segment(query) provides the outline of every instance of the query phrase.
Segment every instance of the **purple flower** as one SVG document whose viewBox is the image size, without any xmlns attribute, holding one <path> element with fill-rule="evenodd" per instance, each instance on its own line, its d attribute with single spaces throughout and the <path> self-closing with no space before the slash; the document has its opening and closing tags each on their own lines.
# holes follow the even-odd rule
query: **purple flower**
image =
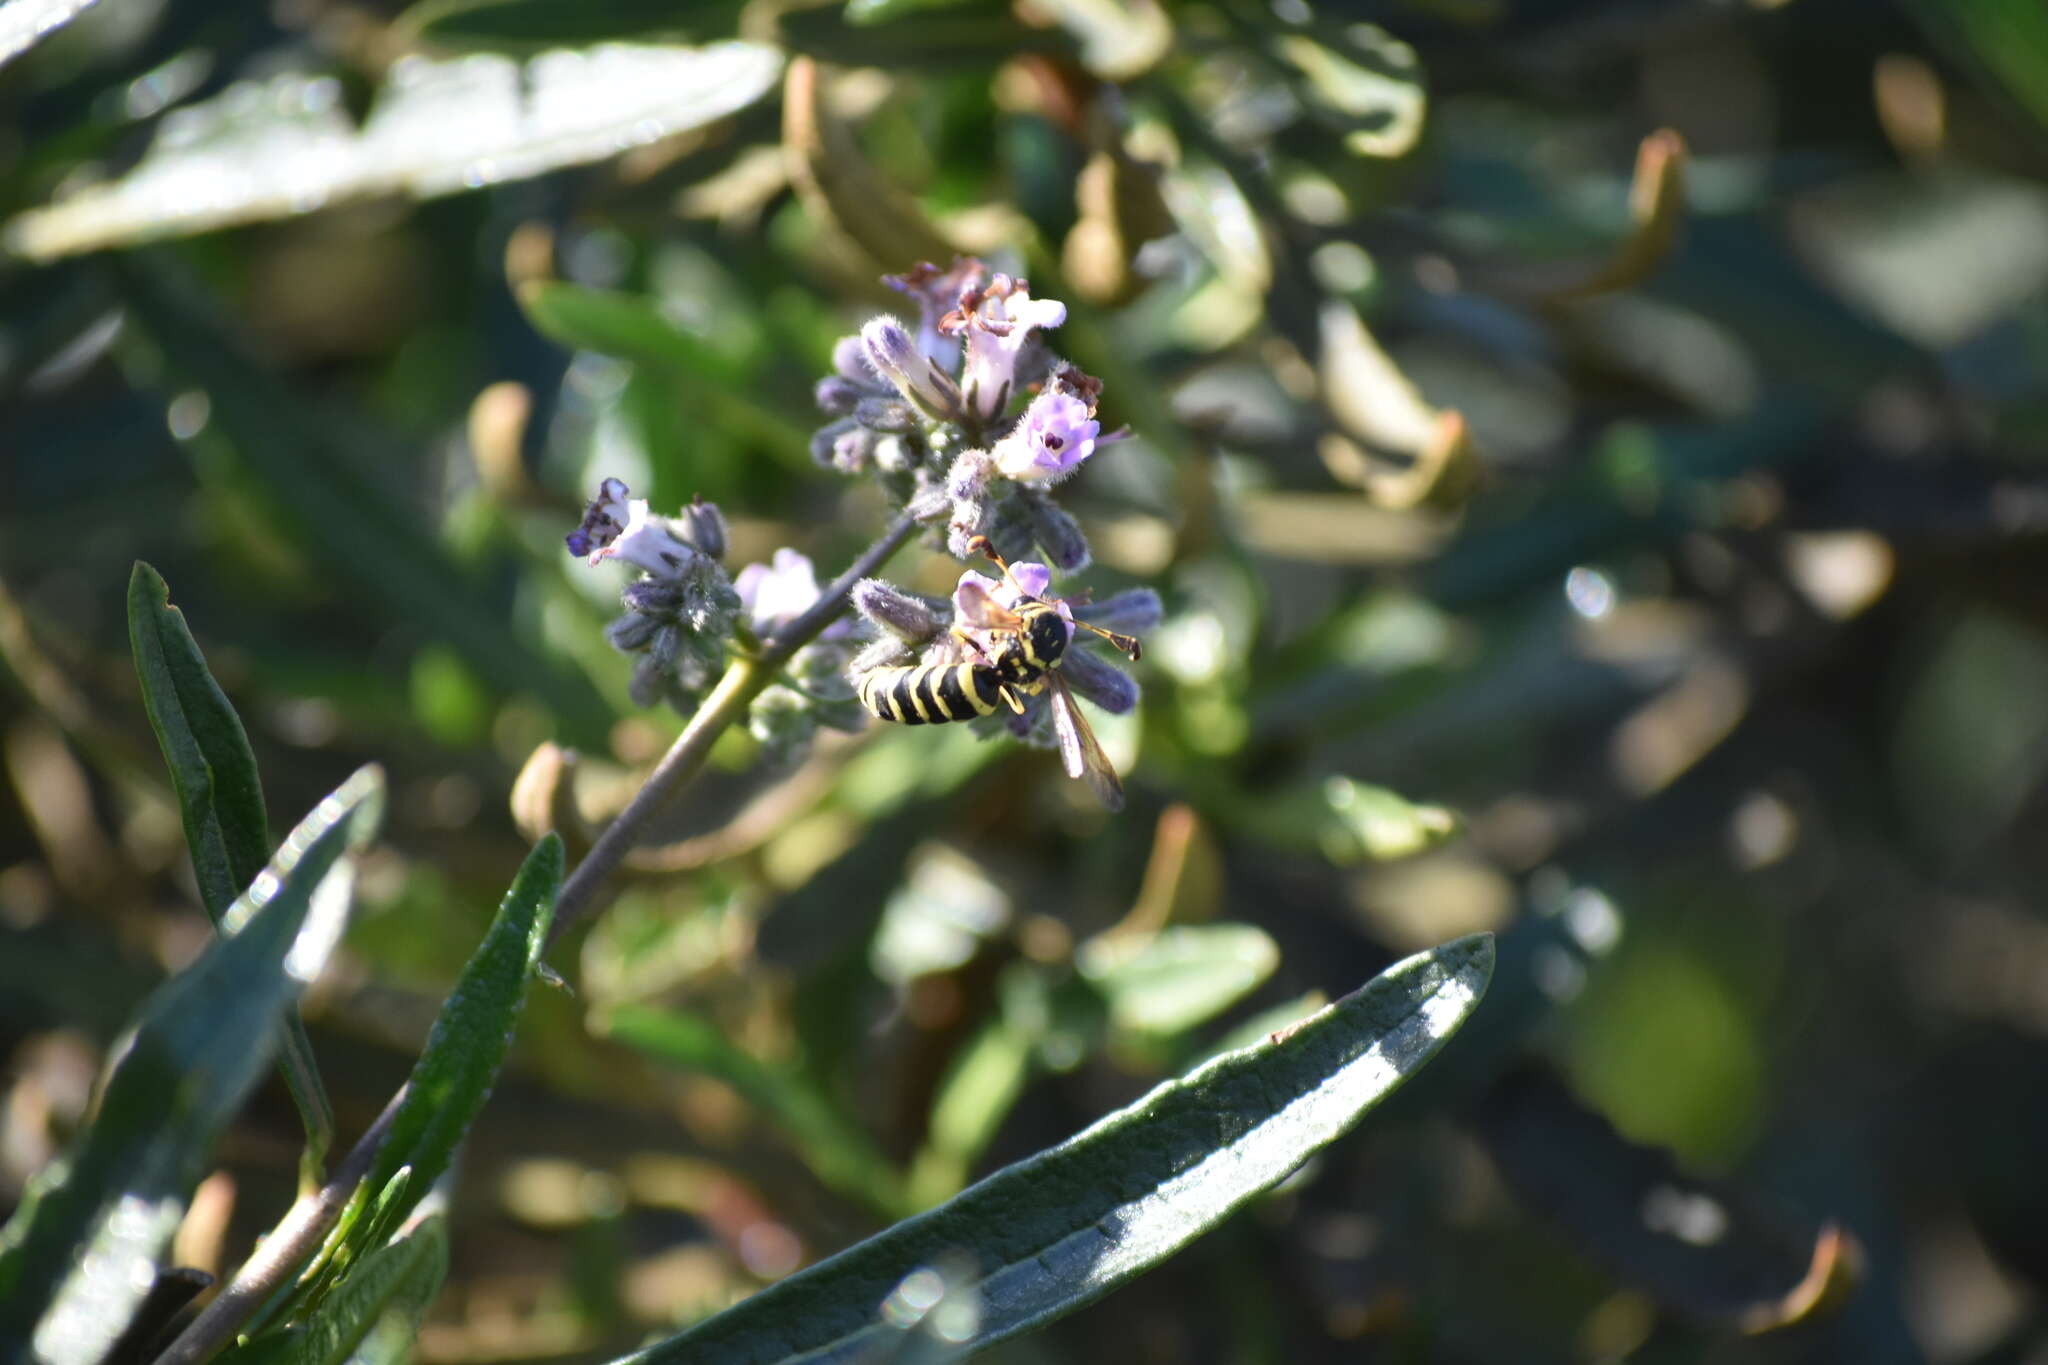
<svg viewBox="0 0 2048 1365">
<path fill-rule="evenodd" d="M 1068 476 L 1095 451 L 1101 431 L 1093 402 L 1061 385 L 1049 384 L 1029 405 L 1015 429 L 996 445 L 993 452 L 998 472 L 1018 482 L 1052 482 Z"/>
<path fill-rule="evenodd" d="M 627 499 L 629 488 L 620 480 L 611 477 L 602 482 L 598 497 L 589 504 L 579 528 L 566 538 L 569 548 L 593 566 L 612 558 L 623 559 L 657 578 L 680 579 L 700 552 L 680 538 L 667 519 L 650 514 L 647 499 Z"/>
<path fill-rule="evenodd" d="M 770 564 L 751 564 L 740 570 L 733 583 L 755 632 L 765 635 L 791 623 L 816 603 L 822 595 L 812 562 L 803 554 L 787 547 L 776 550 Z M 819 638 L 839 638 L 847 634 L 851 623 L 842 619 L 826 629 Z"/>
<path fill-rule="evenodd" d="M 917 339 L 918 348 L 936 365 L 949 372 L 956 370 L 961 358 L 961 341 L 942 330 L 941 321 L 960 305 L 963 295 L 979 288 L 985 275 L 985 266 L 974 258 L 956 257 L 950 268 L 942 271 L 930 262 L 922 262 L 904 274 L 883 277 L 883 282 L 914 299 L 919 306 L 921 319 Z"/>
<path fill-rule="evenodd" d="M 1067 632 L 1070 642 L 1074 632 L 1072 613 L 1065 600 L 1050 598 L 1051 571 L 1045 564 L 1027 561 L 1011 563 L 1007 577 L 1000 581 L 971 570 L 963 572 L 953 595 L 955 623 L 985 645 L 988 631 L 1001 628 L 1001 617 L 990 608 L 991 601 L 999 608 L 1014 609 L 1025 596 L 1051 601 L 1067 624 Z"/>
<path fill-rule="evenodd" d="M 939 331 L 966 337 L 966 360 L 959 380 L 963 391 L 972 395 L 972 404 L 984 421 L 999 416 L 1013 394 L 1018 359 L 1034 329 L 1059 327 L 1066 320 L 1067 306 L 1056 300 L 1030 298 L 1028 282 L 998 273 L 987 286 L 962 293 L 960 306 L 939 321 Z"/>
</svg>

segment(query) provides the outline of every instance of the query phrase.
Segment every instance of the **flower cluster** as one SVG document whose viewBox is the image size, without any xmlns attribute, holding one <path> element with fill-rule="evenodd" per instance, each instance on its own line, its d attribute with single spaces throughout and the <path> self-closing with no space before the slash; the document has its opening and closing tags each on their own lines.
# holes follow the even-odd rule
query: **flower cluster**
<svg viewBox="0 0 2048 1365">
<path fill-rule="evenodd" d="M 1051 354 L 1042 335 L 1067 321 L 1064 303 L 1032 297 L 1028 283 L 964 258 L 945 270 L 926 264 L 887 281 L 917 304 L 915 332 L 893 316 L 877 317 L 835 347 L 832 373 L 817 385 L 817 402 L 834 419 L 813 437 L 813 454 L 827 468 L 876 479 L 897 504 L 958 559 L 974 558 L 989 546 L 1008 560 L 1024 560 L 1036 548 L 1048 563 L 1016 562 L 1003 583 L 966 572 L 951 603 L 924 600 L 870 578 L 855 589 L 854 604 L 879 630 L 879 639 L 858 638 L 848 620 L 832 624 L 801 646 L 751 704 L 749 727 L 773 755 L 794 756 L 821 725 L 857 730 L 867 715 L 856 699 L 859 679 L 873 669 L 915 660 L 957 662 L 997 648 L 995 619 L 1022 594 L 1049 601 L 1052 568 L 1071 573 L 1090 561 L 1079 523 L 1053 502 L 1048 491 L 1123 432 L 1104 434 L 1097 413 L 1102 384 Z M 665 702 L 688 714 L 702 700 L 735 649 L 754 651 L 788 629 L 822 597 L 812 562 L 791 548 L 727 576 L 725 523 L 716 508 L 699 501 L 672 518 L 655 515 L 617 479 L 607 479 L 567 544 L 592 565 L 615 559 L 641 571 L 622 593 L 625 613 L 607 629 L 612 645 L 635 658 L 631 693 L 640 706 Z M 1123 671 L 1090 653 L 1071 648 L 1062 656 L 1061 675 L 1077 693 L 1111 712 L 1129 711 L 1138 687 Z M 1078 618 L 1130 635 L 1150 628 L 1160 617 L 1157 595 L 1140 589 L 1092 606 L 1058 605 L 1070 624 Z M 1047 741 L 1044 698 L 1035 695 L 1023 715 L 989 716 L 982 728 Z"/>
<path fill-rule="evenodd" d="M 1054 603 L 1067 622 L 1070 648 L 1061 656 L 1060 673 L 1076 694 L 1112 714 L 1129 713 L 1139 701 L 1139 686 L 1122 667 L 1103 655 L 1072 647 L 1076 643 L 1101 642 L 1101 635 L 1075 630 L 1077 620 L 1119 635 L 1143 635 L 1161 624 L 1162 606 L 1158 594 L 1150 588 L 1129 589 L 1098 602 L 1054 598 L 1050 592 L 1052 573 L 1044 563 L 1012 563 L 1006 580 L 994 580 L 972 570 L 964 571 L 949 601 L 910 593 L 880 579 L 864 579 L 853 588 L 853 605 L 875 628 L 875 639 L 853 659 L 848 674 L 855 679 L 875 668 L 907 664 L 958 664 L 993 652 L 999 642 L 988 620 L 987 602 L 1013 609 L 1025 595 Z M 983 735 L 1006 732 L 1040 747 L 1053 746 L 1044 692 L 1027 697 L 1021 716 L 1004 710 L 971 723 Z"/>
<path fill-rule="evenodd" d="M 607 478 L 567 542 L 570 551 L 594 566 L 613 559 L 636 566 L 643 573 L 622 591 L 623 614 L 606 629 L 613 648 L 637 656 L 630 689 L 635 704 L 648 707 L 664 700 L 687 714 L 725 665 L 726 647 L 744 603 L 721 563 L 727 545 L 724 519 L 715 506 L 698 500 L 675 519 L 652 514 L 646 499 L 628 499 L 629 488 L 617 478 Z"/>
<path fill-rule="evenodd" d="M 1065 304 L 1032 297 L 1026 281 L 990 271 L 978 261 L 963 258 L 944 271 L 928 263 L 887 281 L 917 303 L 921 318 L 915 334 L 894 316 L 879 316 L 834 349 L 834 374 L 818 383 L 816 396 L 821 409 L 836 419 L 815 433 L 811 449 L 821 464 L 847 474 L 874 474 L 899 504 L 933 525 L 954 557 L 968 559 L 974 538 L 985 535 L 1004 555 L 1018 559 L 1037 547 L 1052 564 L 1069 573 L 1087 565 L 1090 551 L 1078 523 L 1048 497 L 1048 487 L 1073 473 L 1102 446 L 1125 433 L 1103 434 L 1097 412 L 1101 383 L 1051 356 L 1038 334 L 1066 322 Z M 1016 400 L 1032 394 L 1019 412 Z"/>
</svg>

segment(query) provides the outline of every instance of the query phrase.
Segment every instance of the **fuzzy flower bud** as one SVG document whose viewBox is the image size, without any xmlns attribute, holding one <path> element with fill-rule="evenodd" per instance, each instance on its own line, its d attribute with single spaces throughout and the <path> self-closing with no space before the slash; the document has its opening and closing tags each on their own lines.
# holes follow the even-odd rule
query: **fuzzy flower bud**
<svg viewBox="0 0 2048 1365">
<path fill-rule="evenodd" d="M 865 389 L 872 389 L 882 386 L 884 382 L 868 358 L 865 340 L 860 334 L 840 338 L 835 344 L 832 355 L 832 364 L 837 375 Z"/>
<path fill-rule="evenodd" d="M 1125 714 L 1135 708 L 1140 697 L 1140 686 L 1123 670 L 1088 650 L 1071 650 L 1062 658 L 1062 672 L 1077 694 L 1112 714 Z"/>
<path fill-rule="evenodd" d="M 767 760 L 779 766 L 794 762 L 810 742 L 817 728 L 817 719 L 808 700 L 796 691 L 778 684 L 766 688 L 753 702 L 748 713 L 748 730 L 762 746 Z"/>
<path fill-rule="evenodd" d="M 1081 619 L 1115 633 L 1141 636 L 1157 629 L 1163 621 L 1163 606 L 1157 590 L 1147 587 L 1126 589 L 1101 600 L 1078 607 L 1076 613 Z"/>
<path fill-rule="evenodd" d="M 859 581 L 852 590 L 851 599 L 857 611 L 887 633 L 914 646 L 923 645 L 938 636 L 946 627 L 945 619 L 927 601 L 906 592 L 883 580 L 870 578 Z"/>
<path fill-rule="evenodd" d="M 1059 384 L 1049 384 L 1029 405 L 1014 430 L 994 447 L 996 467 L 1004 476 L 1022 482 L 1055 482 L 1073 473 L 1095 450 L 1100 432 L 1093 402 Z"/>
<path fill-rule="evenodd" d="M 901 434 L 915 430 L 918 424 L 916 412 L 907 404 L 893 397 L 876 397 L 861 398 L 853 413 L 855 421 L 871 430 L 884 433 Z"/>
<path fill-rule="evenodd" d="M 911 336 L 895 318 L 884 315 L 873 319 L 863 327 L 862 336 L 870 363 L 897 388 L 903 397 L 930 417 L 946 420 L 957 412 L 956 394 L 949 392 L 951 384 L 917 347 Z"/>
<path fill-rule="evenodd" d="M 678 521 L 678 528 L 684 539 L 704 554 L 715 560 L 723 559 L 727 546 L 727 529 L 725 520 L 719 508 L 714 504 L 703 501 L 700 497 L 684 508 Z"/>
<path fill-rule="evenodd" d="M 870 391 L 864 386 L 841 376 L 833 375 L 819 379 L 814 390 L 815 401 L 821 411 L 834 416 L 849 416 Z"/>
<path fill-rule="evenodd" d="M 1079 524 L 1072 516 L 1043 496 L 1032 493 L 1026 493 L 1012 500 L 1018 505 L 1036 540 L 1054 566 L 1068 574 L 1087 567 L 1091 557 L 1088 544 Z"/>
</svg>

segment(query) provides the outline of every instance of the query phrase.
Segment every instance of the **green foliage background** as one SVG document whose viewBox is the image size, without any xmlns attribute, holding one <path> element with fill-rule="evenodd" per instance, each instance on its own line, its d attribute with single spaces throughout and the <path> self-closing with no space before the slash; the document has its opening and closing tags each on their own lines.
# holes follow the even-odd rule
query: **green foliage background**
<svg viewBox="0 0 2048 1365">
<path fill-rule="evenodd" d="M 345 944 L 303 1007 L 344 1144 L 397 1087 L 542 827 L 580 852 L 681 722 L 633 709 L 601 633 L 619 583 L 570 560 L 560 542 L 598 478 L 617 474 L 664 508 L 704 495 L 733 517 L 734 566 L 794 544 L 831 573 L 882 524 L 880 498 L 812 464 L 810 388 L 839 336 L 900 301 L 876 277 L 957 249 L 1016 267 L 1073 311 L 1058 348 L 1105 382 L 1105 418 L 1135 428 L 1062 494 L 1092 535 L 1096 594 L 1148 582 L 1167 599 L 1136 721 L 1101 725 L 1133 800 L 1109 818 L 1044 755 L 944 731 L 874 734 L 776 770 L 730 735 L 604 913 L 549 954 L 575 992 L 536 988 L 445 1211 L 450 1276 L 415 1351 L 420 1361 L 608 1360 L 1058 1140 L 1220 1047 L 1256 1039 L 1412 950 L 1486 927 L 1503 935 L 1486 1010 L 1390 1114 L 1157 1273 L 1002 1355 L 1013 1360 L 2016 1360 L 2042 1348 L 2048 862 L 2048 17 L 2032 0 L 1385 0 L 1381 3 L 639 3 L 101 3 L 0 71 L 0 1045 L 0 1209 L 80 1129 L 102 1054 L 148 991 L 206 943 L 219 869 L 194 873 L 130 660 L 125 591 L 135 559 L 157 567 L 250 734 L 272 827 L 285 829 L 367 761 L 385 765 L 390 803 Z M 290 1199 L 302 1138 L 288 1089 L 273 1079 L 220 1145 L 233 1216 L 181 1243 L 188 1261 L 231 1268 Z M 528 100 L 569 88 L 582 137 L 474 149 L 497 130 L 490 61 L 522 63 Z M 547 63 L 557 49 L 734 41 L 688 75 Z M 430 61 L 472 78 L 443 105 L 404 106 Z M 941 592 L 958 566 L 912 548 L 890 576 Z M 359 155 L 316 140 L 364 121 L 391 134 Z"/>
</svg>

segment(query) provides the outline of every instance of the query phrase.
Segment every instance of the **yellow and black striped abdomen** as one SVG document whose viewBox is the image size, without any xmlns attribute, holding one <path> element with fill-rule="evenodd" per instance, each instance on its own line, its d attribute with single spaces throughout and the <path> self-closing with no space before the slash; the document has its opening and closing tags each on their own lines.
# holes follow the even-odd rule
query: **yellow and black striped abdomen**
<svg viewBox="0 0 2048 1365">
<path fill-rule="evenodd" d="M 879 667 L 862 676 L 858 688 L 858 699 L 867 710 L 883 719 L 906 724 L 941 723 L 966 720 L 994 713 L 1001 704 L 999 674 L 985 665 L 961 663 Z"/>
</svg>

